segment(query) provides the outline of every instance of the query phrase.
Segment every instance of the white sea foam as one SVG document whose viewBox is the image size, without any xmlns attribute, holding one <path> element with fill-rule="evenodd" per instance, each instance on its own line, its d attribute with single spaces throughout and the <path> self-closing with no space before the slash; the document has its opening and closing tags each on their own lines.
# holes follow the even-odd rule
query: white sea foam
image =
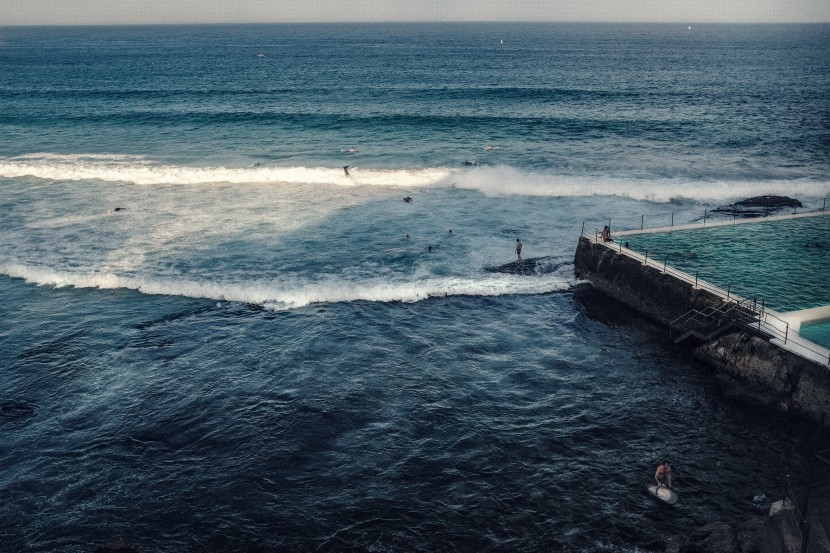
<svg viewBox="0 0 830 553">
<path fill-rule="evenodd" d="M 489 167 L 478 167 L 454 175 L 455 187 L 477 190 L 489 196 L 504 196 L 513 195 L 567 197 L 588 196 L 617 196 L 663 203 L 681 199 L 718 202 L 767 194 L 775 194 L 802 197 L 822 197 L 830 193 L 830 182 L 806 181 L 697 181 L 673 179 L 657 179 L 653 180 L 586 176 L 567 176 L 521 170 L 508 166 L 493 166 Z"/>
<path fill-rule="evenodd" d="M 435 277 L 404 281 L 375 280 L 351 281 L 334 277 L 316 281 L 286 280 L 214 281 L 177 278 L 120 276 L 109 272 L 71 272 L 17 263 L 0 264 L 0 273 L 35 284 L 63 287 L 110 289 L 129 289 L 152 295 L 171 295 L 255 304 L 274 309 L 292 309 L 320 303 L 336 303 L 360 301 L 412 303 L 434 297 L 457 296 L 491 296 L 541 294 L 568 289 L 573 283 L 572 279 L 554 274 L 529 277 L 499 274 L 484 274 L 479 277 Z"/>
<path fill-rule="evenodd" d="M 830 193 L 830 182 L 811 180 L 726 180 L 722 181 L 660 178 L 646 179 L 564 175 L 518 169 L 508 166 L 480 166 L 464 169 L 440 167 L 404 169 L 381 169 L 350 167 L 350 176 L 346 176 L 341 167 L 265 166 L 243 167 L 196 167 L 160 163 L 141 156 L 76 154 L 68 155 L 42 153 L 0 159 L 0 177 L 14 178 L 28 176 L 51 180 L 96 180 L 144 185 L 166 184 L 173 185 L 193 185 L 219 183 L 244 184 L 304 184 L 342 186 L 423 187 L 453 187 L 476 190 L 490 196 L 537 196 L 560 197 L 593 196 L 616 196 L 656 202 L 683 200 L 720 202 L 766 194 L 776 194 L 802 197 L 821 198 Z"/>
<path fill-rule="evenodd" d="M 322 184 L 348 186 L 390 186 L 413 187 L 437 185 L 447 182 L 453 171 L 445 168 L 400 169 L 390 170 L 349 167 L 350 176 L 346 175 L 341 167 L 263 166 L 231 168 L 223 167 L 196 167 L 158 163 L 141 156 L 31 154 L 12 158 L 0 159 L 0 176 L 10 178 L 29 176 L 51 180 L 96 180 L 131 183 L 141 185 L 167 184 L 178 185 L 224 183 Z"/>
</svg>

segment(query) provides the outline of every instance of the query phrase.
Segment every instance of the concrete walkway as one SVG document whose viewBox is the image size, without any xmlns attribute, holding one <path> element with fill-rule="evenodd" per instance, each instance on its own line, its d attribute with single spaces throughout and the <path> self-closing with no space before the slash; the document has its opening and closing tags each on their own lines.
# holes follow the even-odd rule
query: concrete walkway
<svg viewBox="0 0 830 553">
<path fill-rule="evenodd" d="M 807 217 L 826 216 L 830 215 L 830 210 L 819 211 L 751 218 L 747 218 L 704 222 L 670 226 L 666 227 L 647 228 L 639 230 L 632 230 L 613 232 L 614 238 L 619 237 L 639 234 L 662 233 L 675 231 L 708 228 L 775 221 L 795 219 Z"/>
</svg>

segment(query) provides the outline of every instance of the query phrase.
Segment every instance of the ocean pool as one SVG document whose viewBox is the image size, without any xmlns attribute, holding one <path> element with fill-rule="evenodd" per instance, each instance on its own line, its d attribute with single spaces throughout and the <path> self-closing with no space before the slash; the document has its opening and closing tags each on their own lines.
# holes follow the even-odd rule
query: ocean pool
<svg viewBox="0 0 830 553">
<path fill-rule="evenodd" d="M 830 321 L 821 321 L 821 322 L 802 324 L 799 332 L 801 336 L 809 340 L 826 348 L 830 349 Z"/>
<path fill-rule="evenodd" d="M 830 304 L 830 280 L 827 276 L 830 265 L 830 215 L 791 219 L 652 233 L 635 234 L 622 236 L 617 239 L 636 252 L 646 254 L 651 259 L 660 261 L 738 295 L 765 303 L 767 307 L 783 312 L 810 308 Z"/>
</svg>

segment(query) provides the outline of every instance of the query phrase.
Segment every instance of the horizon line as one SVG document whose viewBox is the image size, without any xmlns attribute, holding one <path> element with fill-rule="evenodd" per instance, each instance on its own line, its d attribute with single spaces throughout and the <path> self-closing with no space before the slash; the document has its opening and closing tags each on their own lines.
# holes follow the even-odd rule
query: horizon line
<svg viewBox="0 0 830 553">
<path fill-rule="evenodd" d="M 311 21 L 297 20 L 295 21 L 225 21 L 203 22 L 112 22 L 90 23 L 14 23 L 0 24 L 0 28 L 23 27 L 126 27 L 159 26 L 205 26 L 238 25 L 255 26 L 278 25 L 360 25 L 383 24 L 544 24 L 583 24 L 654 25 L 710 25 L 754 25 L 758 26 L 769 25 L 823 25 L 830 24 L 830 20 L 824 21 L 719 21 L 715 22 L 670 20 L 664 21 L 652 21 L 576 20 L 547 20 L 543 21 L 535 20 L 397 20 Z"/>
</svg>

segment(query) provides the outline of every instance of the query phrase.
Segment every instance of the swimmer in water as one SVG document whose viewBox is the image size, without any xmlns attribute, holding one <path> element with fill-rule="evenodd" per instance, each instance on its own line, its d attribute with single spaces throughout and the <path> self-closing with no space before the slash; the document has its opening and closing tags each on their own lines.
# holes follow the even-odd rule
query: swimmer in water
<svg viewBox="0 0 830 553">
<path fill-rule="evenodd" d="M 346 165 L 344 166 L 343 167 L 343 171 L 344 169 L 345 176 L 350 176 L 348 169 L 350 165 Z"/>
</svg>

